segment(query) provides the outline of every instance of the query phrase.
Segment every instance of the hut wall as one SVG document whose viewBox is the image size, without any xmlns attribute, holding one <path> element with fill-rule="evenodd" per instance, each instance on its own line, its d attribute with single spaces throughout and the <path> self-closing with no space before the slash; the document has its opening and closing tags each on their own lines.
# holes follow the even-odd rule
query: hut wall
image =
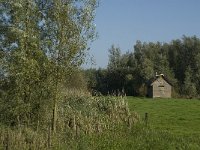
<svg viewBox="0 0 200 150">
<path fill-rule="evenodd" d="M 152 84 L 153 90 L 153 96 L 152 96 L 153 98 L 160 97 L 167 98 L 171 98 L 171 85 L 165 81 L 162 77 L 159 77 L 159 78 L 155 80 Z"/>
</svg>

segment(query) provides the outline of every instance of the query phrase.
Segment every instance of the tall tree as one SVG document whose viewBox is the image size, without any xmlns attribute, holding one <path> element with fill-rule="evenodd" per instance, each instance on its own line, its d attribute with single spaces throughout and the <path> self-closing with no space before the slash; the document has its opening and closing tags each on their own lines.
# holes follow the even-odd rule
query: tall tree
<svg viewBox="0 0 200 150">
<path fill-rule="evenodd" d="M 115 47 L 113 44 L 109 50 L 108 49 L 109 53 L 109 58 L 108 69 L 115 69 L 120 67 L 121 52 L 121 51 L 119 47 Z"/>
<path fill-rule="evenodd" d="M 36 91 L 36 86 L 39 81 L 40 75 L 40 70 L 43 67 L 41 62 L 45 57 L 40 48 L 40 36 L 39 29 L 37 24 L 39 19 L 38 18 L 38 14 L 37 7 L 34 2 L 28 0 L 24 1 L 20 1 L 16 2 L 12 1 L 1 2 L 2 14 L 1 13 L 2 20 L 2 24 L 6 30 L 0 34 L 3 38 L 3 45 L 2 50 L 5 54 L 2 59 L 4 63 L 4 72 L 10 83 L 10 86 L 7 92 L 7 99 L 9 99 L 9 105 L 10 109 L 7 109 L 8 113 L 11 117 L 9 119 L 19 124 L 24 123 L 29 124 L 30 120 L 33 118 L 32 113 L 33 114 L 32 110 L 36 103 L 37 98 L 34 92 Z"/>
<path fill-rule="evenodd" d="M 190 67 L 188 67 L 185 73 L 184 88 L 184 94 L 188 97 L 192 98 L 196 96 L 197 94 L 197 90 L 195 84 L 194 77 L 192 71 Z"/>
<path fill-rule="evenodd" d="M 17 120 L 29 120 L 34 109 L 41 106 L 39 105 L 35 106 L 31 104 L 35 99 L 37 105 L 39 100 L 43 100 L 44 97 L 50 97 L 51 102 L 49 104 L 53 110 L 52 129 L 56 131 L 57 103 L 59 100 L 61 91 L 59 89 L 65 79 L 66 75 L 70 74 L 71 68 L 76 67 L 83 63 L 85 54 L 85 50 L 87 50 L 87 44 L 95 38 L 95 27 L 93 23 L 97 1 L 95 0 L 73 0 L 69 1 L 55 0 L 21 0 L 17 1 L 7 0 L 9 1 L 1 0 L 0 3 L 1 20 L 0 24 L 4 29 L 0 36 L 3 41 L 1 45 L 1 61 L 3 61 L 3 68 L 4 74 L 14 86 L 10 86 L 8 97 L 13 100 L 12 105 L 14 102 L 16 107 L 12 107 L 14 110 L 10 112 L 12 116 L 16 110 L 20 110 L 16 117 L 12 118 L 20 118 Z M 28 109 L 22 109 L 26 107 Z M 19 112 L 21 111 L 27 111 L 25 112 Z"/>
</svg>

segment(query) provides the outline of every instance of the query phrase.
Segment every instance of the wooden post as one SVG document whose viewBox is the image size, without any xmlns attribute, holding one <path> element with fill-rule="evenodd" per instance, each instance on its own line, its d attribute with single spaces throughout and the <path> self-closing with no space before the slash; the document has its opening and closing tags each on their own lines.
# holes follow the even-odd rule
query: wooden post
<svg viewBox="0 0 200 150">
<path fill-rule="evenodd" d="M 51 147 L 51 125 L 49 125 L 48 130 L 48 137 L 47 146 L 49 150 Z"/>
<path fill-rule="evenodd" d="M 4 140 L 5 150 L 9 150 L 9 132 L 7 128 L 7 131 L 6 136 Z"/>
<path fill-rule="evenodd" d="M 148 113 L 145 113 L 144 122 L 145 120 L 145 124 L 147 127 L 148 123 Z"/>
</svg>

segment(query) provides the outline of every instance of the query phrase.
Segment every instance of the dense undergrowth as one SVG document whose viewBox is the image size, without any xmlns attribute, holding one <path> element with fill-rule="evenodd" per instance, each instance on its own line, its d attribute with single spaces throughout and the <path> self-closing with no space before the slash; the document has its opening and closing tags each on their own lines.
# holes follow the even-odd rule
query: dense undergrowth
<svg viewBox="0 0 200 150">
<path fill-rule="evenodd" d="M 121 97 L 108 96 L 92 97 L 88 95 L 81 96 L 81 94 L 77 95 L 73 93 L 69 94 L 59 104 L 58 108 L 59 108 L 56 132 L 53 132 L 50 125 L 42 127 L 34 128 L 23 125 L 19 126 L 14 126 L 0 125 L 0 149 L 17 149 L 15 150 L 28 149 L 34 150 L 43 149 L 75 149 L 81 150 L 90 149 L 94 150 L 102 149 L 104 150 L 117 149 L 137 149 L 141 150 L 150 149 L 154 150 L 157 149 L 195 149 L 200 149 L 200 136 L 196 135 L 180 135 L 165 131 L 155 129 L 145 124 L 144 120 L 139 117 L 135 112 L 129 110 L 127 102 L 125 98 Z"/>
<path fill-rule="evenodd" d="M 51 111 L 47 112 L 43 115 L 48 117 L 43 119 L 42 121 L 31 124 L 21 122 L 20 124 L 11 124 L 9 125 L 1 119 L 0 137 L 1 141 L 0 145 L 1 149 L 50 149 L 48 148 L 57 149 L 66 149 L 68 146 L 68 149 L 75 149 L 79 147 L 79 141 L 83 138 L 87 138 L 86 143 L 94 139 L 98 135 L 106 135 L 110 132 L 117 128 L 121 128 L 123 127 L 129 129 L 137 123 L 138 123 L 140 119 L 136 112 L 130 112 L 127 101 L 122 97 L 116 97 L 112 96 L 102 97 L 104 96 L 95 97 L 85 94 L 77 93 L 73 93 L 68 92 L 58 103 L 57 109 L 56 130 L 53 130 L 52 126 L 51 115 Z M 6 116 L 4 113 L 2 116 Z"/>
</svg>

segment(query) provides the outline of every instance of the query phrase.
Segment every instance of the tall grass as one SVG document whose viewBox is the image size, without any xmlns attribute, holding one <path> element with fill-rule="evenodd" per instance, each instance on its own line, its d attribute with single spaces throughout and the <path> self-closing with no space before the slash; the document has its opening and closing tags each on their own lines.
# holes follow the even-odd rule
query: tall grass
<svg viewBox="0 0 200 150">
<path fill-rule="evenodd" d="M 129 110 L 128 104 L 126 98 L 122 97 L 109 96 L 105 97 L 102 96 L 98 97 L 93 97 L 83 92 L 82 94 L 78 93 L 68 94 L 59 102 L 58 110 L 57 133 L 52 133 L 51 126 L 36 129 L 23 126 L 15 127 L 0 126 L 0 149 L 14 149 L 19 150 L 28 149 L 32 150 L 47 149 L 55 149 L 64 150 L 68 149 L 83 150 L 100 150 L 98 149 L 107 150 L 125 150 L 148 150 L 172 149 L 189 150 L 196 150 L 200 149 L 200 135 L 181 135 L 160 130 L 155 129 L 150 126 L 146 126 L 142 119 L 134 112 Z"/>
<path fill-rule="evenodd" d="M 46 149 L 50 148 L 55 149 L 59 149 L 66 145 L 72 149 L 76 149 L 78 145 L 73 141 L 77 141 L 80 137 L 84 137 L 91 136 L 97 134 L 101 134 L 111 130 L 117 127 L 124 126 L 130 128 L 139 121 L 139 116 L 135 113 L 130 112 L 129 110 L 127 101 L 122 97 L 116 97 L 112 96 L 108 97 L 93 97 L 86 93 L 82 92 L 78 93 L 72 90 L 67 92 L 63 98 L 59 101 L 58 106 L 58 117 L 56 125 L 56 133 L 52 133 L 51 128 L 51 123 L 49 120 L 49 126 L 42 126 L 42 122 L 37 128 L 32 128 L 24 126 L 10 127 L 1 126 L 0 130 L 1 132 L 0 136 L 1 140 L 0 147 L 7 149 Z"/>
<path fill-rule="evenodd" d="M 50 137 L 51 143 L 49 143 L 48 134 L 41 133 L 33 131 L 30 129 L 16 130 L 7 129 L 9 130 L 0 129 L 1 132 L 0 137 L 1 138 L 0 149 L 14 149 L 18 150 L 25 149 L 31 149 L 35 150 L 42 149 L 61 149 L 66 150 L 64 149 L 86 150 L 100 150 L 98 149 L 107 150 L 113 149 L 116 150 L 125 150 L 123 149 L 130 150 L 158 150 L 162 149 L 177 150 L 177 149 L 184 150 L 196 150 L 200 149 L 200 136 L 180 136 L 163 131 L 158 131 L 154 129 L 148 128 L 140 124 L 131 127 L 130 129 L 125 126 L 116 126 L 113 128 L 100 133 L 82 134 L 82 133 L 78 136 L 70 136 L 70 133 L 64 132 L 61 134 L 55 134 Z"/>
</svg>

